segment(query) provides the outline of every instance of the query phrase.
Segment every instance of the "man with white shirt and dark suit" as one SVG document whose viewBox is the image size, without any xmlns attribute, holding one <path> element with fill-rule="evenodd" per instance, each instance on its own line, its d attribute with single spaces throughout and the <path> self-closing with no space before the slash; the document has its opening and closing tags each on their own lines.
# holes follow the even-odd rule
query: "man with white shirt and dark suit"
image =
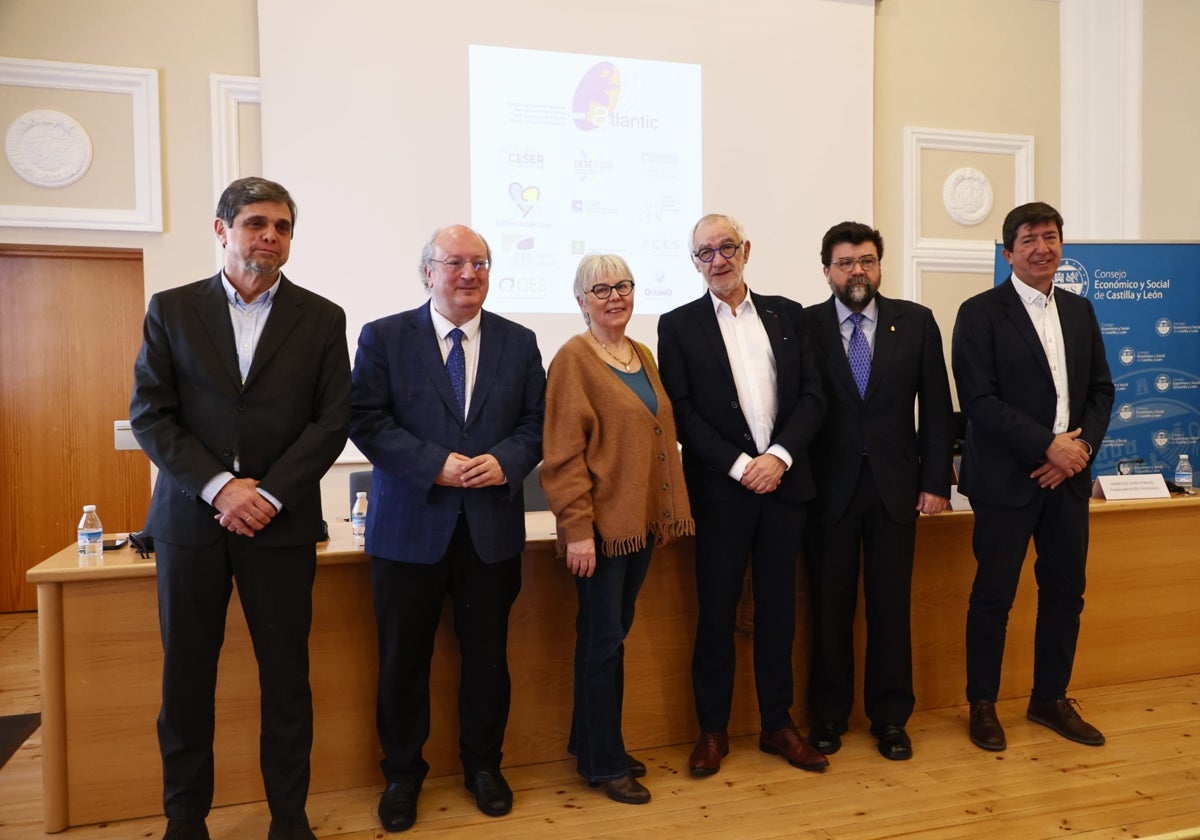
<svg viewBox="0 0 1200 840">
<path fill-rule="evenodd" d="M 692 229 L 692 261 L 709 288 L 700 299 L 660 316 L 658 352 L 661 376 L 674 408 L 686 479 L 696 525 L 696 574 L 699 611 L 692 669 L 694 693 L 701 734 L 688 762 L 692 776 L 714 775 L 728 751 L 727 726 L 731 709 L 735 663 L 734 635 L 737 607 L 748 562 L 752 572 L 754 604 L 754 667 L 761 726 L 759 748 L 805 770 L 823 771 L 829 761 L 804 741 L 792 722 L 793 682 L 791 654 L 795 629 L 796 570 L 805 522 L 805 505 L 815 492 L 806 452 L 821 422 L 825 406 L 801 305 L 784 297 L 752 294 L 743 275 L 751 250 L 742 225 L 729 215 L 703 216 Z"/>
<path fill-rule="evenodd" d="M 280 271 L 288 259 L 297 206 L 283 186 L 257 177 L 232 182 L 220 198 L 213 227 L 224 249 L 224 269 L 213 278 L 153 295 L 145 318 L 143 343 L 135 364 L 130 420 L 136 439 L 159 469 L 146 527 L 155 540 L 160 624 L 164 651 L 162 707 L 158 722 L 164 781 L 165 840 L 208 840 L 205 822 L 213 796 L 214 695 L 227 608 L 235 580 L 259 667 L 262 698 L 261 766 L 271 818 L 268 840 L 312 840 L 304 809 L 309 784 L 312 717 L 308 651 L 317 542 L 324 532 L 319 481 L 344 448 L 348 428 L 350 376 L 343 309 L 289 281 Z"/>
<path fill-rule="evenodd" d="M 977 566 L 967 617 L 967 694 L 970 705 L 969 737 L 978 747 L 995 752 L 1006 748 L 1006 739 L 994 707 L 998 694 L 1007 623 L 1030 538 L 1035 542 L 1038 594 L 1033 683 L 1026 717 L 1082 744 L 1102 745 L 1105 737 L 1077 714 L 1075 701 L 1066 696 L 1079 632 L 1085 584 L 1091 463 L 1107 431 L 1115 391 L 1092 303 L 1053 284 L 1062 256 L 1062 217 L 1052 206 L 1037 202 L 1016 207 L 1003 221 L 1003 254 L 1013 269 L 1008 281 L 962 303 L 954 329 L 952 363 L 961 408 L 967 421 L 959 488 L 971 501 L 975 519 L 973 543 Z"/>
<path fill-rule="evenodd" d="M 386 831 L 405 831 L 415 823 L 417 798 L 429 766 L 421 755 L 430 727 L 429 664 L 445 595 L 452 597 L 461 659 L 459 701 L 460 743 L 465 783 L 483 814 L 500 817 L 512 809 L 512 792 L 499 769 L 511 690 L 506 651 L 509 612 L 521 586 L 521 556 L 525 543 L 523 480 L 541 459 L 545 376 L 534 334 L 526 328 L 482 309 L 489 287 L 490 250 L 485 240 L 468 227 L 456 225 L 435 231 L 422 252 L 419 272 L 432 299 L 421 307 L 366 324 L 359 339 L 351 398 L 351 438 L 373 465 L 365 545 L 370 560 L 379 643 L 378 730 L 384 757 L 380 765 L 387 784 L 377 810 Z"/>
<path fill-rule="evenodd" d="M 910 622 L 910 595 L 917 516 L 940 514 L 948 505 L 952 458 L 951 399 L 940 331 L 930 310 L 913 302 L 888 298 L 878 293 L 882 278 L 883 239 L 879 232 L 864 224 L 846 221 L 829 228 L 822 241 L 821 258 L 832 295 L 824 304 L 806 308 L 829 410 L 810 452 L 818 492 L 806 545 L 812 592 L 814 640 L 809 687 L 810 741 L 821 753 L 834 754 L 840 747 L 854 699 L 854 622 L 861 564 L 867 623 L 864 706 L 881 754 L 892 761 L 912 758 L 912 743 L 904 727 L 914 707 Z"/>
</svg>

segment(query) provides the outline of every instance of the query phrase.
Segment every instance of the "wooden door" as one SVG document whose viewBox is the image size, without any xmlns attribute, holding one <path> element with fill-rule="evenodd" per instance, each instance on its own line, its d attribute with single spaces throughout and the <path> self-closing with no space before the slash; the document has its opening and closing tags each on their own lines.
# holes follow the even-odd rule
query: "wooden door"
<svg viewBox="0 0 1200 840">
<path fill-rule="evenodd" d="M 140 450 L 118 451 L 114 449 L 113 420 L 127 418 L 134 360 L 140 344 L 145 297 L 141 252 L 133 250 L 46 248 L 0 245 L 0 612 L 36 609 L 35 588 L 24 581 L 27 570 L 74 540 L 82 504 L 95 503 L 106 532 L 140 530 L 149 504 L 149 460 Z"/>
</svg>

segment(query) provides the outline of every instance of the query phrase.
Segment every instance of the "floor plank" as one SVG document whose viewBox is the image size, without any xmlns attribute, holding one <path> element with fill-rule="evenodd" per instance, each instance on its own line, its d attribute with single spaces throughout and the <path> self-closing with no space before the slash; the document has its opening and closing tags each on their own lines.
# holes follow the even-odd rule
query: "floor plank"
<svg viewBox="0 0 1200 840">
<path fill-rule="evenodd" d="M 1200 837 L 1200 676 L 1193 675 L 1079 691 L 1082 713 L 1108 736 L 1105 747 L 1075 745 L 1024 718 L 1024 702 L 1004 701 L 997 705 L 1010 747 L 998 755 L 977 750 L 966 738 L 966 709 L 961 707 L 918 713 L 909 724 L 916 754 L 911 762 L 890 763 L 880 757 L 869 734 L 851 730 L 826 774 L 805 773 L 758 751 L 754 737 L 736 738 L 718 776 L 693 780 L 686 772 L 689 744 L 641 751 L 654 801 L 639 807 L 619 805 L 581 783 L 570 760 L 505 769 L 517 799 L 513 814 L 499 820 L 481 816 L 458 776 L 428 779 L 420 799 L 418 823 L 407 836 L 454 838 L 472 836 L 566 840 L 665 840 L 676 837 L 841 840 L 911 837 L 934 840 L 988 839 Z M 41 836 L 41 734 L 39 729 L 0 771 L 0 840 L 30 840 Z M 38 712 L 36 614 L 0 615 L 0 714 Z M 317 837 L 344 840 L 383 840 L 376 813 L 378 786 L 313 795 L 307 809 Z M 208 818 L 213 840 L 265 837 L 268 814 L 263 803 L 218 808 Z M 103 825 L 75 827 L 57 836 L 69 840 L 132 840 L 161 837 L 165 820 L 153 817 Z"/>
</svg>

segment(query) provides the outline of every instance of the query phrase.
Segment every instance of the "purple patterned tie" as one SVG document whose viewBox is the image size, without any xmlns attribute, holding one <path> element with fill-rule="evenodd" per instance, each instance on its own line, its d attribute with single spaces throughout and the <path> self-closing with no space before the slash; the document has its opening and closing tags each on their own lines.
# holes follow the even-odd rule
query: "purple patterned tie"
<svg viewBox="0 0 1200 840">
<path fill-rule="evenodd" d="M 453 343 L 446 360 L 446 366 L 450 381 L 461 411 L 465 412 L 465 357 L 462 342 L 464 335 L 462 329 L 456 328 L 447 333 Z"/>
<path fill-rule="evenodd" d="M 861 398 L 865 394 L 870 373 L 871 362 L 869 345 L 864 334 L 861 329 L 861 323 L 865 316 L 861 313 L 852 313 L 849 317 L 853 324 L 853 329 L 848 344 L 848 358 L 852 373 Z"/>
</svg>

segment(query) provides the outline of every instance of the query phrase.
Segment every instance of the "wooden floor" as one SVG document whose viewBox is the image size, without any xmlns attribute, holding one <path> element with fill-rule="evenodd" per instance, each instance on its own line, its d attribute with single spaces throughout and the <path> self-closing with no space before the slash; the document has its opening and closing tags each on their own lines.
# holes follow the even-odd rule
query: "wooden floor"
<svg viewBox="0 0 1200 840">
<path fill-rule="evenodd" d="M 626 806 L 611 802 L 579 781 L 570 760 L 505 769 L 517 801 L 512 815 L 495 820 L 480 815 L 458 777 L 428 779 L 420 798 L 418 823 L 405 837 L 574 838 L 835 838 L 839 840 L 897 837 L 936 838 L 1200 838 L 1200 674 L 1079 692 L 1083 714 L 1108 735 L 1107 746 L 1093 748 L 1070 743 L 1023 718 L 1024 701 L 1004 701 L 997 706 L 1008 733 L 1009 750 L 998 754 L 982 752 L 966 740 L 965 707 L 918 713 L 909 725 L 916 754 L 911 762 L 892 763 L 880 758 L 868 733 L 852 730 L 826 774 L 803 773 L 757 750 L 754 738 L 736 739 L 718 776 L 694 780 L 686 772 L 689 744 L 638 752 L 650 769 L 645 781 L 655 799 L 647 806 Z M 0 715 L 39 711 L 36 614 L 0 614 Z M 41 828 L 41 736 L 38 730 L 0 772 L 0 838 L 16 840 L 45 837 Z M 374 813 L 379 787 L 309 797 L 308 812 L 317 837 L 362 840 L 385 838 Z M 207 821 L 214 840 L 265 838 L 268 816 L 264 803 L 253 803 L 214 810 Z M 158 817 L 71 829 L 57 836 L 72 840 L 160 838 L 166 821 Z"/>
</svg>

